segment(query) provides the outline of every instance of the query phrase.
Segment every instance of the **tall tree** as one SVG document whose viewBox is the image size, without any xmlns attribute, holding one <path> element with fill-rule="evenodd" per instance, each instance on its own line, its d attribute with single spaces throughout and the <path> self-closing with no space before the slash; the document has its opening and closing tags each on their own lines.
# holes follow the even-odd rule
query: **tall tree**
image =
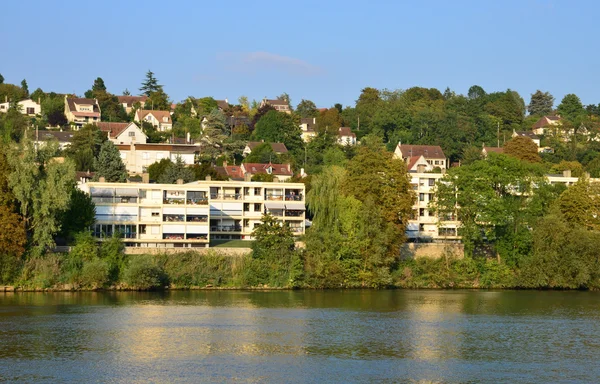
<svg viewBox="0 0 600 384">
<path fill-rule="evenodd" d="M 92 91 L 95 92 L 102 91 L 106 92 L 107 90 L 104 81 L 101 77 L 99 77 L 95 79 L 92 87 Z"/>
<path fill-rule="evenodd" d="M 543 92 L 538 89 L 535 93 L 531 94 L 531 98 L 530 102 L 528 106 L 528 111 L 530 115 L 537 115 L 542 116 L 551 114 L 553 110 L 554 101 L 554 97 L 548 92 Z"/>
<path fill-rule="evenodd" d="M 4 78 L 0 73 L 0 84 L 3 84 L 5 79 Z"/>
<path fill-rule="evenodd" d="M 317 119 L 317 131 L 325 133 L 336 136 L 340 127 L 342 126 L 342 118 L 339 112 L 336 108 L 331 108 L 326 110 L 319 113 Z"/>
<path fill-rule="evenodd" d="M 181 179 L 184 183 L 188 183 L 194 180 L 194 173 L 192 169 L 186 166 L 184 162 L 181 157 L 177 157 L 176 162 L 168 164 L 166 168 L 163 172 L 158 179 L 158 182 L 162 184 L 173 184 Z"/>
<path fill-rule="evenodd" d="M 140 88 L 139 89 L 142 93 L 142 94 L 147 96 L 149 97 L 152 93 L 157 92 L 162 89 L 162 85 L 158 85 L 158 80 L 154 77 L 154 73 L 152 71 L 148 70 L 146 74 L 146 76 Z"/>
<path fill-rule="evenodd" d="M 110 141 L 106 140 L 102 145 L 97 159 L 95 165 L 96 170 L 95 179 L 98 179 L 103 176 L 106 182 L 125 182 L 127 178 L 127 173 L 126 168 L 121 158 L 118 148 Z"/>
<path fill-rule="evenodd" d="M 23 79 L 21 82 L 21 88 L 23 92 L 25 97 L 29 97 L 29 92 L 28 85 L 26 79 Z"/>
<path fill-rule="evenodd" d="M 203 122 L 203 131 L 200 140 L 202 144 L 202 151 L 203 155 L 207 155 L 209 158 L 205 160 L 213 160 L 224 152 L 225 148 L 224 144 L 229 135 L 226 123 L 225 117 L 222 112 L 215 108 L 206 118 L 206 121 Z"/>
<path fill-rule="evenodd" d="M 578 96 L 574 94 L 566 94 L 557 108 L 557 111 L 560 116 L 568 120 L 572 123 L 574 123 L 581 119 L 585 112 L 584 108 Z"/>
<path fill-rule="evenodd" d="M 274 110 L 271 110 L 264 115 L 257 123 L 253 135 L 254 139 L 263 140 L 266 142 L 283 142 L 289 150 L 296 153 L 298 156 L 300 151 L 303 153 L 304 144 L 301 138 L 301 130 L 299 126 L 294 120 L 293 116 L 288 114 L 278 112 Z"/>
<path fill-rule="evenodd" d="M 300 103 L 298 105 L 296 109 L 296 113 L 302 118 L 316 117 L 318 116 L 318 112 L 315 103 L 309 100 L 302 99 Z"/>
<path fill-rule="evenodd" d="M 128 89 L 127 87 L 123 92 L 123 96 L 130 96 L 131 94 L 129 90 Z"/>
<path fill-rule="evenodd" d="M 517 159 L 526 161 L 532 163 L 537 163 L 541 162 L 541 158 L 538 153 L 538 147 L 530 138 L 521 136 L 516 136 L 509 141 L 505 143 L 504 148 L 504 153 Z"/>
</svg>

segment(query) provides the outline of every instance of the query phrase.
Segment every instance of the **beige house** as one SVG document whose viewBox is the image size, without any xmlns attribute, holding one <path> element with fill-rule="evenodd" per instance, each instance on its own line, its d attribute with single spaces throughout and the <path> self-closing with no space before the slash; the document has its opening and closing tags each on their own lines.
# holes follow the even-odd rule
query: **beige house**
<svg viewBox="0 0 600 384">
<path fill-rule="evenodd" d="M 135 104 L 139 102 L 141 109 L 143 109 L 148 98 L 147 96 L 134 96 L 128 95 L 130 96 L 117 96 L 119 102 L 123 107 L 128 115 L 133 109 Z"/>
<path fill-rule="evenodd" d="M 539 149 L 540 146 L 540 139 L 535 133 L 526 131 L 517 131 L 513 130 L 512 138 L 513 137 L 526 137 L 530 139 L 536 144 Z"/>
<path fill-rule="evenodd" d="M 153 125 L 157 130 L 162 132 L 171 130 L 173 125 L 170 111 L 139 110 L 137 110 L 134 119 L 135 122 L 140 122 L 145 121 Z"/>
<path fill-rule="evenodd" d="M 270 145 L 274 153 L 279 154 L 277 155 L 287 154 L 288 152 L 287 148 L 284 143 L 270 143 Z M 262 144 L 264 144 L 264 141 L 250 141 L 246 146 L 243 151 L 243 156 L 245 157 L 251 153 L 255 148 Z"/>
<path fill-rule="evenodd" d="M 106 132 L 109 140 L 116 144 L 146 144 L 148 136 L 134 123 L 129 123 L 101 122 L 96 124 L 102 132 Z"/>
<path fill-rule="evenodd" d="M 35 116 L 41 114 L 41 106 L 40 101 L 36 102 L 31 99 L 25 99 L 27 100 L 22 100 L 18 102 L 20 112 L 25 115 L 30 116 Z M 10 107 L 10 103 L 7 98 L 6 98 L 4 103 L 0 103 L 0 112 L 7 112 Z"/>
<path fill-rule="evenodd" d="M 394 152 L 394 157 L 404 161 L 408 164 L 410 159 L 416 156 L 423 156 L 428 165 L 427 169 L 424 171 L 430 171 L 437 167 L 443 170 L 447 168 L 448 166 L 447 160 L 440 146 L 424 145 L 408 145 L 399 143 Z"/>
<path fill-rule="evenodd" d="M 97 123 L 101 121 L 101 111 L 97 99 L 77 98 L 72 98 L 65 95 L 65 114 L 67 121 L 77 129 L 86 124 L 93 123 Z"/>
<path fill-rule="evenodd" d="M 551 115 L 553 116 L 544 116 L 537 121 L 532 127 L 532 132 L 536 135 L 541 135 L 550 134 L 557 135 L 562 127 L 562 120 L 560 116 Z"/>
<path fill-rule="evenodd" d="M 300 126 L 302 133 L 301 132 L 301 137 L 304 142 L 308 142 L 317 135 L 316 128 L 317 122 L 316 124 L 316 119 L 317 118 L 314 117 L 310 118 L 302 118 L 301 121 Z"/>
<path fill-rule="evenodd" d="M 262 107 L 266 105 L 269 105 L 273 107 L 277 111 L 286 113 L 291 114 L 291 110 L 289 104 L 286 100 L 272 99 L 266 99 L 266 98 L 261 101 L 260 107 Z"/>
<path fill-rule="evenodd" d="M 338 141 L 337 139 L 338 144 L 346 146 L 347 145 L 352 146 L 357 144 L 356 135 L 356 134 L 351 131 L 351 128 L 347 127 L 340 127 L 338 133 Z"/>
<path fill-rule="evenodd" d="M 129 173 L 140 174 L 147 172 L 147 168 L 152 164 L 163 159 L 169 159 L 174 162 L 179 158 L 187 165 L 191 165 L 195 164 L 195 156 L 199 151 L 199 147 L 194 145 L 158 144 L 121 144 L 117 145 L 123 161 Z"/>
<path fill-rule="evenodd" d="M 287 181 L 293 177 L 293 173 L 290 164 L 257 163 L 243 163 L 240 165 L 230 165 L 226 162 L 224 162 L 222 167 L 216 167 L 216 171 L 223 176 L 228 178 L 231 180 L 250 180 L 254 175 L 261 174 L 269 174 L 274 176 L 277 181 Z"/>
</svg>

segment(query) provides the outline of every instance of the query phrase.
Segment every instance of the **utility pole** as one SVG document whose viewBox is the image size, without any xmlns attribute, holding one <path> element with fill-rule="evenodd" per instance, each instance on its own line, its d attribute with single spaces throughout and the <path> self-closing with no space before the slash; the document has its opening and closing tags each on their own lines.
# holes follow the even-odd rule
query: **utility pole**
<svg viewBox="0 0 600 384">
<path fill-rule="evenodd" d="M 499 149 L 499 120 L 497 123 L 497 146 Z"/>
</svg>

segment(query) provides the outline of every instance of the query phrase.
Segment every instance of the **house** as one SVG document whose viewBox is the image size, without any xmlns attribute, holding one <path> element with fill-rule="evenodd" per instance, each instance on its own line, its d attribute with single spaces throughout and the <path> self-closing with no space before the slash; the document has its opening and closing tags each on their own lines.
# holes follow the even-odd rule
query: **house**
<svg viewBox="0 0 600 384">
<path fill-rule="evenodd" d="M 163 132 L 171 130 L 173 125 L 170 111 L 141 110 L 137 110 L 133 121 L 141 123 L 143 121 L 147 122 L 151 124 L 159 131 Z"/>
<path fill-rule="evenodd" d="M 530 139 L 536 144 L 539 149 L 540 145 L 540 139 L 535 133 L 526 131 L 517 131 L 513 130 L 512 138 L 520 136 L 521 137 L 526 137 Z"/>
<path fill-rule="evenodd" d="M 211 240 L 231 239 L 252 240 L 254 230 L 260 225 L 263 214 L 269 213 L 280 223 L 289 227 L 294 235 L 301 235 L 305 233 L 305 187 L 303 183 L 228 181 L 201 180 L 185 184 L 116 183 L 96 182 L 88 182 L 77 186 L 90 195 L 96 209 L 96 218 L 92 233 L 100 241 L 107 239 L 118 233 L 123 237 L 123 242 L 126 247 L 161 248 L 185 248 L 208 247 Z"/>
<path fill-rule="evenodd" d="M 429 166 L 427 167 L 426 171 L 431 171 L 438 166 L 442 170 L 447 168 L 447 160 L 440 146 L 426 145 L 408 145 L 399 143 L 394 152 L 394 157 L 403 160 L 408 164 L 410 159 L 416 156 L 423 156 Z"/>
<path fill-rule="evenodd" d="M 67 121 L 77 129 L 86 124 L 93 123 L 101 122 L 101 111 L 97 99 L 77 98 L 65 96 L 65 114 Z"/>
<path fill-rule="evenodd" d="M 133 143 L 140 144 L 146 144 L 148 138 L 146 134 L 134 123 L 108 122 L 100 122 L 96 124 L 102 132 L 106 132 L 109 140 L 116 144 L 129 144 Z"/>
<path fill-rule="evenodd" d="M 293 175 L 290 164 L 257 163 L 243 163 L 240 165 L 230 165 L 226 162 L 224 162 L 222 167 L 215 167 L 216 171 L 223 176 L 233 180 L 250 180 L 255 174 L 272 174 L 279 181 L 285 181 L 290 179 Z"/>
<path fill-rule="evenodd" d="M 27 100 L 22 100 L 18 102 L 19 110 L 22 114 L 29 116 L 35 116 L 41 114 L 41 106 L 40 101 L 36 102 L 31 99 L 25 99 Z M 0 112 L 7 112 L 10 107 L 10 103 L 6 97 L 4 103 L 0 103 Z"/>
<path fill-rule="evenodd" d="M 339 129 L 337 142 L 341 145 L 356 145 L 357 141 L 356 138 L 356 134 L 351 131 L 351 128 L 347 127 L 340 127 Z"/>
<path fill-rule="evenodd" d="M 532 127 L 532 132 L 536 135 L 552 134 L 556 134 L 558 129 L 562 126 L 562 120 L 560 116 L 554 115 L 549 116 L 544 116 L 537 121 Z"/>
<path fill-rule="evenodd" d="M 140 104 L 140 109 L 143 109 L 148 98 L 147 96 L 133 96 L 129 95 L 125 96 L 117 96 L 118 102 L 122 105 L 128 115 L 133 109 L 135 104 L 138 103 Z"/>
<path fill-rule="evenodd" d="M 274 153 L 280 155 L 288 153 L 288 151 L 284 143 L 270 143 L 272 149 Z M 255 148 L 262 144 L 264 144 L 264 141 L 252 142 L 251 140 L 246 146 L 243 152 L 243 156 L 245 157 L 251 153 Z"/>
<path fill-rule="evenodd" d="M 223 100 L 215 100 L 217 103 L 218 109 L 222 111 L 226 111 L 229 107 L 228 99 L 227 98 Z"/>
<path fill-rule="evenodd" d="M 121 144 L 117 145 L 123 161 L 129 173 L 140 174 L 147 172 L 147 168 L 152 164 L 163 159 L 169 159 L 174 162 L 179 158 L 187 165 L 191 165 L 195 164 L 195 158 L 199 151 L 199 147 L 194 145 L 158 144 L 140 144 L 133 143 L 129 144 Z"/>
<path fill-rule="evenodd" d="M 39 130 L 35 134 L 34 146 L 38 148 L 44 145 L 51 140 L 56 140 L 58 143 L 61 150 L 65 149 L 72 144 L 73 136 L 73 132 L 67 131 L 68 132 L 58 131 Z"/>
<path fill-rule="evenodd" d="M 504 148 L 500 147 L 489 147 L 483 146 L 482 151 L 482 155 L 484 158 L 488 156 L 489 155 L 487 154 L 492 152 L 501 154 L 504 153 Z"/>
<path fill-rule="evenodd" d="M 308 142 L 317 135 L 316 128 L 317 125 L 315 116 L 310 118 L 302 118 L 301 120 L 300 127 L 302 132 L 301 135 L 302 139 L 304 142 Z"/>
<path fill-rule="evenodd" d="M 284 112 L 290 114 L 291 114 L 291 110 L 288 101 L 284 100 L 274 99 L 268 99 L 264 98 L 261 102 L 260 107 L 262 107 L 266 105 L 270 105 L 271 106 L 276 110 L 280 112 Z"/>
</svg>

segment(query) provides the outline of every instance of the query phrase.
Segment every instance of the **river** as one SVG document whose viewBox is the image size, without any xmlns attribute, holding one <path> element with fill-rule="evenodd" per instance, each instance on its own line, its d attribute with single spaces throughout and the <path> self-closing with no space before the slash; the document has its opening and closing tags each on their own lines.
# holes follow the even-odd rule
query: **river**
<svg viewBox="0 0 600 384">
<path fill-rule="evenodd" d="M 351 290 L 347 291 L 189 291 L 153 292 L 0 293 L 0 382 L 49 383 L 191 383 L 204 382 L 275 383 L 379 382 L 386 383 L 592 383 L 600 382 L 600 292 L 510 291 L 467 291 Z"/>
</svg>

